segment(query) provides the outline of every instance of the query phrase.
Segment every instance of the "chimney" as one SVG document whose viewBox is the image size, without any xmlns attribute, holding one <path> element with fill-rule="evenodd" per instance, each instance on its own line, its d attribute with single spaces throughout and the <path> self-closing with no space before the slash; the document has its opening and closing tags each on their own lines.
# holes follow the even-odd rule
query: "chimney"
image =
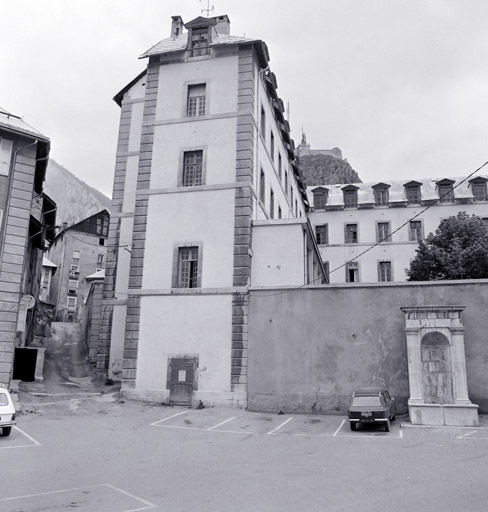
<svg viewBox="0 0 488 512">
<path fill-rule="evenodd" d="M 172 16 L 171 36 L 169 36 L 173 39 L 174 39 L 183 33 L 183 19 L 179 16 Z"/>
<path fill-rule="evenodd" d="M 221 35 L 221 34 L 228 35 L 230 34 L 230 21 L 228 16 L 226 15 L 222 15 L 224 16 L 219 16 L 214 18 L 216 21 L 215 29 L 218 34 Z"/>
</svg>

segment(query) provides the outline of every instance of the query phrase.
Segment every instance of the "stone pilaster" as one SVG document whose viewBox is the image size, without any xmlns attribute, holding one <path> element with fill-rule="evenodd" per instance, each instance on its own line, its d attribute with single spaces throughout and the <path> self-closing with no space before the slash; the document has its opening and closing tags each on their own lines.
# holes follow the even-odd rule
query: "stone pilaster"
<svg viewBox="0 0 488 512">
<path fill-rule="evenodd" d="M 124 345 L 122 379 L 122 389 L 134 389 L 136 382 L 141 299 L 137 294 L 137 290 L 142 288 L 145 248 L 148 207 L 149 198 L 136 195 L 132 241 L 132 245 L 129 276 L 129 293 L 127 305 L 127 310 Z M 152 164 L 156 111 L 159 80 L 159 57 L 151 58 L 148 65 L 142 127 L 137 184 L 137 191 L 150 189 L 151 170 Z"/>
<path fill-rule="evenodd" d="M 250 285 L 251 272 L 252 244 L 251 236 L 253 211 L 252 190 L 254 158 L 254 143 L 255 129 L 254 113 L 255 75 L 255 58 L 252 48 L 244 47 L 239 50 L 238 75 L 238 102 L 236 168 L 236 182 L 244 182 L 248 185 L 236 188 L 235 199 L 234 252 L 234 263 L 233 286 L 245 287 Z M 248 311 L 248 294 L 237 293 L 233 295 L 232 306 L 231 382 L 231 390 L 235 392 L 246 392 L 247 388 Z"/>
</svg>

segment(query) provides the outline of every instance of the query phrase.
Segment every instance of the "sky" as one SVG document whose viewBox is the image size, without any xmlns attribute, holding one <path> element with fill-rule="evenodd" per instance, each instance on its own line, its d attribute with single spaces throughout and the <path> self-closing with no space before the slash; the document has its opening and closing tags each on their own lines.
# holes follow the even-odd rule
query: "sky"
<svg viewBox="0 0 488 512">
<path fill-rule="evenodd" d="M 289 107 L 292 136 L 298 146 L 303 130 L 313 150 L 338 147 L 364 182 L 424 178 L 466 176 L 488 160 L 488 0 L 213 0 L 213 15 L 229 15 L 232 34 L 265 40 L 270 54 L 270 67 L 278 79 L 278 94 Z M 148 61 L 137 57 L 157 42 L 170 36 L 171 15 L 181 15 L 185 23 L 200 15 L 208 0 L 37 0 L 2 1 L 0 40 L 0 106 L 19 116 L 51 139 L 51 157 L 90 185 L 111 197 L 120 109 L 111 98 L 144 69 Z"/>
</svg>

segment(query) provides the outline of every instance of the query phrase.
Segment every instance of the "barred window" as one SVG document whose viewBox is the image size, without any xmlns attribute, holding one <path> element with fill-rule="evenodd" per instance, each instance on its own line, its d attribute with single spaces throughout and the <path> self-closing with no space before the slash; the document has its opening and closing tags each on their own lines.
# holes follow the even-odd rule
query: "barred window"
<svg viewBox="0 0 488 512">
<path fill-rule="evenodd" d="M 388 282 L 392 281 L 392 266 L 391 261 L 380 261 L 378 264 L 378 277 L 380 282 Z"/>
<path fill-rule="evenodd" d="M 328 240 L 328 226 L 329 225 L 326 224 L 322 225 L 317 225 L 316 228 L 316 234 L 317 244 L 320 245 L 325 245 L 329 243 Z"/>
<path fill-rule="evenodd" d="M 204 116 L 206 113 L 206 84 L 200 84 L 196 85 L 189 85 L 188 88 L 187 109 L 187 113 L 188 117 L 193 117 Z"/>
<path fill-rule="evenodd" d="M 203 160 L 203 153 L 202 149 L 197 151 L 190 151 L 184 153 L 184 159 L 183 174 L 182 185 L 185 187 L 202 185 L 203 168 L 202 164 Z"/>
<path fill-rule="evenodd" d="M 198 247 L 180 247 L 178 251 L 178 287 L 183 288 L 194 288 L 198 287 Z"/>
</svg>

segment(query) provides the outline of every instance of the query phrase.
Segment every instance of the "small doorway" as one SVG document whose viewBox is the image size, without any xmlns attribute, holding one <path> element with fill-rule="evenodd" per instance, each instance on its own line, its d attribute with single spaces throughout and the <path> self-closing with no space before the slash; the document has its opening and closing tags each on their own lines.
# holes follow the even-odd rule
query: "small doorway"
<svg viewBox="0 0 488 512">
<path fill-rule="evenodd" d="M 196 384 L 196 370 L 198 366 L 198 357 L 181 357 L 179 358 L 170 358 L 168 361 L 168 371 L 167 386 L 170 391 L 170 405 L 188 406 L 192 406 L 193 391 L 197 389 Z"/>
<path fill-rule="evenodd" d="M 434 331 L 426 334 L 421 341 L 421 353 L 424 401 L 425 403 L 434 404 L 448 404 L 453 403 L 453 380 L 451 368 L 450 353 L 450 346 L 449 341 L 446 336 L 439 332 Z"/>
</svg>

